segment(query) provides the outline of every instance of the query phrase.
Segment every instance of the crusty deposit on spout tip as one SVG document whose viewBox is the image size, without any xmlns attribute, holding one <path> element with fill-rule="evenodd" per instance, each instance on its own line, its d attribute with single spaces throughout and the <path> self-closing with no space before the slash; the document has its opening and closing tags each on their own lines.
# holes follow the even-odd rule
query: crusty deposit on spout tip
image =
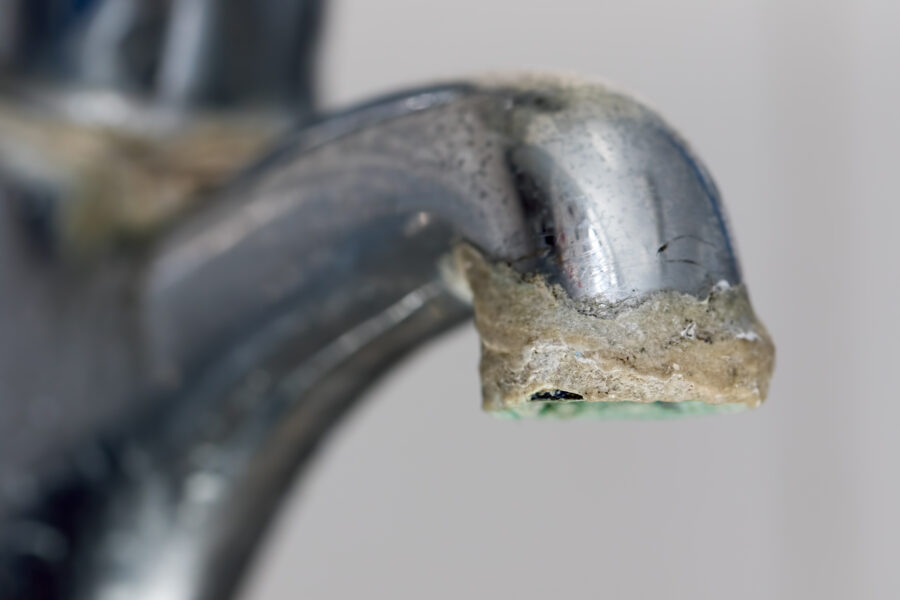
<svg viewBox="0 0 900 600">
<path fill-rule="evenodd" d="M 719 285 L 710 290 L 709 298 L 701 299 L 675 291 L 652 292 L 635 302 L 610 306 L 573 301 L 559 285 L 549 285 L 542 277 L 521 275 L 506 264 L 488 262 L 475 248 L 461 243 L 455 250 L 455 262 L 465 275 L 474 293 L 475 322 L 482 341 L 481 373 L 484 409 L 514 415 L 536 415 L 573 416 L 591 410 L 626 407 L 624 412 L 609 411 L 609 416 L 660 416 L 675 412 L 717 412 L 757 406 L 765 399 L 774 364 L 774 346 L 764 326 L 755 317 L 744 286 Z M 627 411 L 634 409 L 646 411 L 641 414 Z"/>
</svg>

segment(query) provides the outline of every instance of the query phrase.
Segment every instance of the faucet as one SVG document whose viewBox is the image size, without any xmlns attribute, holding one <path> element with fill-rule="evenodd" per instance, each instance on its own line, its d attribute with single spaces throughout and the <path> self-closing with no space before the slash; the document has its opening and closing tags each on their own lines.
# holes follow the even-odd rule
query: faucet
<svg viewBox="0 0 900 600">
<path fill-rule="evenodd" d="M 764 401 L 774 364 L 774 346 L 750 305 L 716 186 L 687 144 L 654 110 L 604 85 L 547 74 L 475 79 L 408 90 L 335 113 L 314 112 L 313 59 L 320 6 L 316 1 L 12 1 L 0 4 L 9 42 L 0 49 L 3 74 L 0 98 L 0 561 L 0 599 L 205 600 L 230 597 L 288 486 L 328 433 L 379 376 L 423 342 L 473 317 L 481 337 L 483 408 L 505 418 L 663 418 L 744 410 Z"/>
</svg>

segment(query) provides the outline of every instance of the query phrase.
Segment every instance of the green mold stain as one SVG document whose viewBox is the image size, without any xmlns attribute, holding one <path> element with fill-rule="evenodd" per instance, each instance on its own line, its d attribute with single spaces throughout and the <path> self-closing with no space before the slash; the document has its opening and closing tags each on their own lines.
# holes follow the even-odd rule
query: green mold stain
<svg viewBox="0 0 900 600">
<path fill-rule="evenodd" d="M 561 420 L 576 419 L 616 420 L 623 419 L 664 420 L 696 415 L 738 413 L 750 408 L 742 403 L 712 404 L 700 401 L 668 402 L 661 401 L 645 403 L 637 402 L 615 402 L 567 401 L 553 400 L 549 401 L 532 401 L 527 404 L 496 411 L 490 413 L 500 418 L 517 419 L 528 418 Z"/>
</svg>

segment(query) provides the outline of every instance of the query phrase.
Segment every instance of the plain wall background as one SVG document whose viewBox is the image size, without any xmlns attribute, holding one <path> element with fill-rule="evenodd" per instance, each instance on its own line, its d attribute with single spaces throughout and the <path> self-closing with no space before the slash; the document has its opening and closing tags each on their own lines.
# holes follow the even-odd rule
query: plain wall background
<svg viewBox="0 0 900 600">
<path fill-rule="evenodd" d="M 621 0 L 344 0 L 332 2 L 323 56 L 326 100 L 333 107 L 406 85 L 488 71 L 559 70 L 607 80 L 646 99 L 683 132 L 706 162 L 723 192 L 755 305 L 778 344 L 778 364 L 768 403 L 753 413 L 671 422 L 505 422 L 479 412 L 478 337 L 469 325 L 425 348 L 379 384 L 339 430 L 287 503 L 245 588 L 244 600 L 299 598 L 558 598 L 825 599 L 900 598 L 900 444 L 896 431 L 900 417 L 900 277 L 894 233 L 899 220 L 897 175 L 900 171 L 900 3 L 890 0 Z"/>
</svg>

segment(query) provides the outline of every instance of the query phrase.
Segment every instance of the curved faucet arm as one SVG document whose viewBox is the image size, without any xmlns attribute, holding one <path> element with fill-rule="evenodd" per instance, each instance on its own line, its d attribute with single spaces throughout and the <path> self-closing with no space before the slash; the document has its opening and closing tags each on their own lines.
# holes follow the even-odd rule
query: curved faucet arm
<svg viewBox="0 0 900 600">
<path fill-rule="evenodd" d="M 161 246 L 148 269 L 144 297 L 151 356 L 159 357 L 161 373 L 170 373 L 221 344 L 231 333 L 242 329 L 290 297 L 329 285 L 315 280 L 362 285 L 370 278 L 381 282 L 379 270 L 360 269 L 357 263 L 377 249 L 408 245 L 421 228 L 439 227 L 482 250 L 490 259 L 508 262 L 524 273 L 540 272 L 575 299 L 612 304 L 660 290 L 675 290 L 703 298 L 716 283 L 740 284 L 741 279 L 716 187 L 682 140 L 650 110 L 606 88 L 547 78 L 493 85 L 461 84 L 405 93 L 306 126 L 236 181 L 225 198 Z"/>
<path fill-rule="evenodd" d="M 473 122 L 478 103 L 486 97 L 458 85 L 408 94 L 324 120 L 297 133 L 260 164 L 238 178 L 228 195 L 166 242 L 154 256 L 147 271 L 144 304 L 151 356 L 160 357 L 162 373 L 190 364 L 283 303 L 316 297 L 317 313 L 342 315 L 347 311 L 340 298 L 326 298 L 326 293 L 363 298 L 397 281 L 424 284 L 434 278 L 437 258 L 449 252 L 452 237 L 470 240 L 497 256 L 510 259 L 534 253 L 521 208 L 515 205 L 499 135 Z M 490 147 L 500 159 L 483 160 Z M 410 283 L 405 283 L 395 296 L 407 294 Z"/>
<path fill-rule="evenodd" d="M 490 263 L 514 270 L 527 285 L 553 285 L 556 296 L 607 323 L 617 311 L 665 291 L 701 303 L 717 283 L 740 284 L 740 276 L 714 186 L 678 136 L 648 109 L 603 87 L 545 78 L 496 84 L 457 84 L 402 94 L 304 126 L 145 255 L 126 321 L 136 352 L 131 397 L 119 398 L 130 424 L 88 441 L 95 460 L 61 474 L 58 491 L 13 516 L 14 524 L 43 527 L 57 553 L 31 548 L 25 564 L 41 575 L 44 588 L 28 592 L 53 597 L 207 600 L 229 595 L 292 475 L 363 389 L 408 350 L 470 316 L 471 310 L 449 253 L 459 241 L 476 248 Z M 0 582 L 4 566 L 23 564 L 21 555 L 0 559 Z M 562 394 L 530 397 L 549 402 L 569 397 Z"/>
</svg>

